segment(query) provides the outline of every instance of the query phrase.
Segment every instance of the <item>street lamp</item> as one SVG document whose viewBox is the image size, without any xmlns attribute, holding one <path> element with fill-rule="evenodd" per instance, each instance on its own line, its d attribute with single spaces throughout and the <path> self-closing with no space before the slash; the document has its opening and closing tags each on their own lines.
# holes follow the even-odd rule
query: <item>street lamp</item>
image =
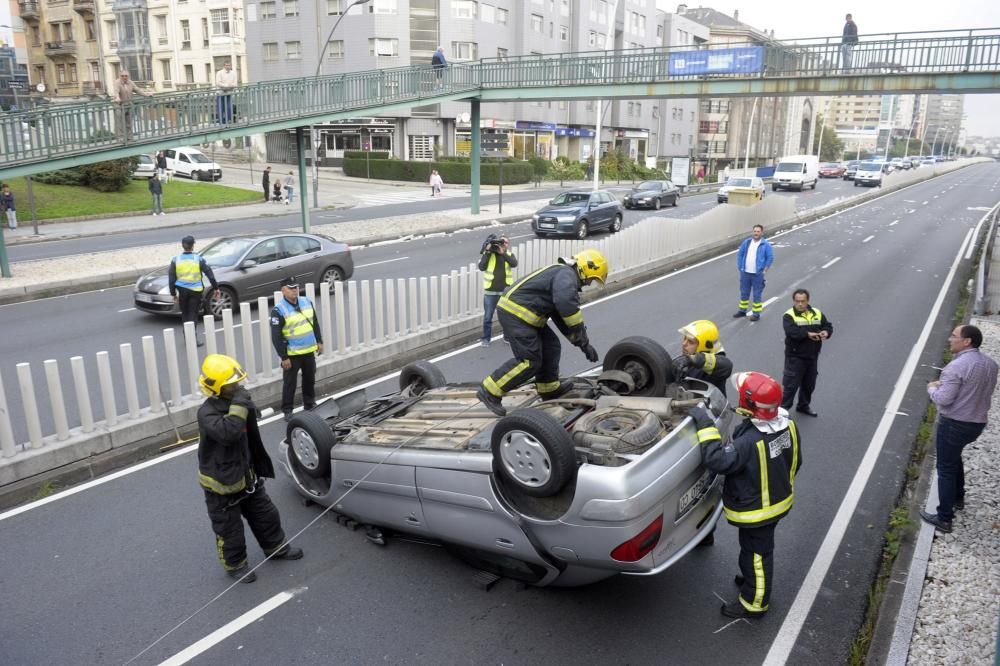
<svg viewBox="0 0 1000 666">
<path fill-rule="evenodd" d="M 310 128 L 310 132 L 313 148 L 312 160 L 313 172 L 313 193 L 314 207 L 319 208 L 318 195 L 318 180 L 319 176 L 318 159 L 318 151 L 321 144 L 321 138 L 318 134 L 314 123 Z M 330 41 L 341 21 L 353 7 L 367 3 L 371 0 L 354 0 L 343 10 L 330 31 L 326 39 L 320 52 L 314 77 L 318 77 L 322 74 L 323 60 L 324 56 Z"/>
<path fill-rule="evenodd" d="M 932 141 L 932 148 L 930 154 L 932 157 L 936 155 L 935 148 L 938 134 L 943 128 L 937 126 L 934 137 Z"/>
</svg>

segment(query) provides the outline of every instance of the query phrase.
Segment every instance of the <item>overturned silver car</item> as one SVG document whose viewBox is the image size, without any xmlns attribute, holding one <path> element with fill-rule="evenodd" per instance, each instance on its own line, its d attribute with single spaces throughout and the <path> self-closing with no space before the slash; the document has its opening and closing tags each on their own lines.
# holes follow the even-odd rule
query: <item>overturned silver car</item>
<svg viewBox="0 0 1000 666">
<path fill-rule="evenodd" d="M 508 414 L 498 418 L 476 399 L 476 384 L 447 384 L 440 370 L 428 362 L 411 363 L 401 371 L 400 391 L 370 400 L 360 391 L 296 415 L 287 425 L 287 437 L 280 445 L 282 463 L 303 496 L 367 527 L 370 539 L 380 544 L 392 532 L 439 543 L 478 568 L 535 585 L 582 586 L 617 574 L 654 575 L 668 568 L 712 532 L 721 513 L 721 479 L 703 467 L 696 430 L 686 410 L 705 402 L 723 433 L 727 431 L 732 415 L 725 398 L 714 386 L 695 380 L 674 381 L 670 356 L 656 341 L 630 336 L 610 348 L 602 366 L 574 378 L 574 390 L 558 400 L 541 401 L 534 388 L 523 387 L 504 396 Z"/>
</svg>

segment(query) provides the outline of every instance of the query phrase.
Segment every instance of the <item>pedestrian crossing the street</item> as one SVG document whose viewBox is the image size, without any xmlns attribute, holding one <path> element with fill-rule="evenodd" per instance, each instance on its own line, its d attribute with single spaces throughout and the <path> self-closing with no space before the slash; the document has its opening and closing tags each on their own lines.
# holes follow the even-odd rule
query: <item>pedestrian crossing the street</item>
<svg viewBox="0 0 1000 666">
<path fill-rule="evenodd" d="M 431 200 L 430 187 L 425 188 L 397 188 L 383 191 L 359 193 L 352 195 L 357 201 L 356 207 L 370 207 L 391 204 L 425 201 Z M 438 198 L 453 198 L 468 197 L 470 193 L 463 188 L 444 188 Z"/>
</svg>

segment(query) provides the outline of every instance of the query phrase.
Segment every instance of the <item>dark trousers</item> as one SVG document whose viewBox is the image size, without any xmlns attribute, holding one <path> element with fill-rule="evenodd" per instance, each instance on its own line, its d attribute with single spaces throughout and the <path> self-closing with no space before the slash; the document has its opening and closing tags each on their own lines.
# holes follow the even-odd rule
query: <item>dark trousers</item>
<svg viewBox="0 0 1000 666">
<path fill-rule="evenodd" d="M 504 331 L 504 337 L 510 345 L 514 358 L 503 364 L 484 380 L 483 385 L 493 395 L 500 396 L 526 383 L 534 377 L 540 391 L 552 390 L 551 384 L 558 383 L 558 376 L 561 346 L 558 336 L 548 325 L 538 328 L 529 325 L 504 310 L 498 310 L 498 317 Z"/>
<path fill-rule="evenodd" d="M 221 95 L 216 98 L 216 109 L 218 122 L 222 124 L 227 124 L 232 122 L 233 118 L 233 110 L 232 95 L 228 94 Z"/>
<path fill-rule="evenodd" d="M 739 565 L 744 581 L 740 589 L 739 599 L 744 608 L 751 612 L 763 612 L 767 610 L 772 589 L 774 533 L 777 522 L 758 527 L 739 527 L 739 542 L 740 546 Z"/>
<path fill-rule="evenodd" d="M 492 321 L 497 309 L 497 305 L 501 297 L 501 294 L 487 294 L 484 294 L 484 308 L 483 331 L 482 340 L 487 341 L 491 340 L 492 334 Z"/>
<path fill-rule="evenodd" d="M 316 362 L 314 353 L 291 355 L 288 358 L 291 363 L 291 367 L 283 372 L 282 409 L 283 413 L 292 413 L 298 375 L 301 370 L 302 377 L 302 388 L 303 404 L 306 409 L 312 409 L 315 405 L 315 380 Z"/>
<path fill-rule="evenodd" d="M 798 407 L 804 409 L 810 407 L 812 395 L 816 385 L 818 358 L 809 358 L 786 356 L 782 380 L 783 388 L 782 408 L 789 409 L 793 406 L 796 394 L 798 392 Z"/>
<path fill-rule="evenodd" d="M 760 272 L 756 273 L 748 273 L 740 271 L 740 293 L 739 310 L 746 311 L 751 305 L 750 299 L 751 293 L 753 297 L 752 306 L 752 312 L 758 314 L 761 312 L 763 307 L 762 298 L 763 291 L 766 284 L 764 274 Z"/>
<path fill-rule="evenodd" d="M 268 182 L 264 180 L 263 186 L 262 184 L 264 195 L 264 202 L 270 202 L 271 192 L 270 187 Z"/>
<path fill-rule="evenodd" d="M 177 292 L 182 320 L 185 323 L 190 321 L 195 323 L 195 334 L 197 331 L 197 324 L 198 316 L 204 292 L 200 292 L 181 287 L 177 287 Z"/>
<path fill-rule="evenodd" d="M 938 476 L 938 492 L 939 504 L 936 511 L 941 520 L 950 521 L 954 518 L 954 504 L 956 500 L 964 500 L 965 490 L 964 467 L 962 459 L 962 451 L 967 444 L 975 441 L 985 428 L 985 424 L 956 420 L 941 416 L 938 420 L 936 435 L 936 465 Z"/>
<path fill-rule="evenodd" d="M 221 495 L 205 490 L 205 500 L 216 541 L 219 560 L 227 571 L 235 570 L 247 565 L 247 555 L 243 521 L 245 519 L 258 543 L 266 555 L 270 555 L 285 544 L 285 535 L 281 526 L 279 512 L 267 494 L 261 482 L 253 494 Z"/>
</svg>

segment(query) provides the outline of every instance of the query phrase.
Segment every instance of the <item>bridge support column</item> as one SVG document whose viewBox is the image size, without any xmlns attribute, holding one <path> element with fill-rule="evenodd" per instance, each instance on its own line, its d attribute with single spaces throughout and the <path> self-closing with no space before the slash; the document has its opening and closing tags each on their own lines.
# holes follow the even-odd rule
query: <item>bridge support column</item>
<svg viewBox="0 0 1000 666">
<path fill-rule="evenodd" d="M 307 191 L 307 181 L 305 160 L 305 156 L 307 148 L 305 134 L 302 127 L 296 127 L 296 142 L 298 161 L 299 182 L 298 186 L 301 214 L 303 233 L 310 233 L 310 228 L 309 209 Z"/>
<path fill-rule="evenodd" d="M 471 214 L 480 214 L 480 184 L 481 134 L 480 101 L 474 98 L 471 102 L 471 154 L 470 158 L 471 174 Z"/>
</svg>

